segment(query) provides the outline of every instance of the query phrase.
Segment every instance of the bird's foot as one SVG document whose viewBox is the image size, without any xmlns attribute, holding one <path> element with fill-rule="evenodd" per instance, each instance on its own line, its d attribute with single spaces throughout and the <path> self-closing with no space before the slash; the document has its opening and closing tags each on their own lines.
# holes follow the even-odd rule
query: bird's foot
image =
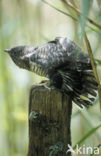
<svg viewBox="0 0 101 156">
<path fill-rule="evenodd" d="M 42 82 L 38 84 L 32 85 L 32 87 L 40 87 L 40 86 L 44 87 L 50 91 L 51 91 L 51 89 L 48 85 L 50 84 L 46 82 L 48 81 L 42 81 Z"/>
<path fill-rule="evenodd" d="M 48 83 L 50 81 L 48 80 L 43 80 L 39 83 L 41 84 L 44 83 Z"/>
</svg>

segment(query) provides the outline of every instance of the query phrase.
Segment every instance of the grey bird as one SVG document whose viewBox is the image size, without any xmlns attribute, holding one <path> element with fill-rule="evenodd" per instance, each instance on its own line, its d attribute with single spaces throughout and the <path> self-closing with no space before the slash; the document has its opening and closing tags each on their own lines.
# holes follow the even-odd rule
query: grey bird
<svg viewBox="0 0 101 156">
<path fill-rule="evenodd" d="M 88 107 L 89 106 L 93 104 L 97 94 L 98 85 L 95 79 L 91 64 L 90 59 L 87 53 L 84 53 L 81 48 L 72 41 L 65 37 L 56 37 L 54 41 L 50 41 L 41 46 L 36 47 L 32 46 L 18 46 L 13 48 L 9 50 L 6 49 L 5 52 L 7 52 L 10 56 L 16 65 L 20 67 L 36 73 L 37 74 L 41 76 L 47 77 L 50 81 L 50 87 L 52 86 L 56 89 L 63 93 L 70 95 L 73 101 L 74 102 L 82 108 L 84 106 Z"/>
</svg>

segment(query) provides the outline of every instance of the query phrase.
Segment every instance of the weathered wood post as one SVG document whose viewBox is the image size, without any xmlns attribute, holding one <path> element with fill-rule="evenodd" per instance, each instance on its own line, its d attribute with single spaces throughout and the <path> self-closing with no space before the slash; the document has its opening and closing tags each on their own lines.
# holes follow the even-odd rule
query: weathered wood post
<svg viewBox="0 0 101 156">
<path fill-rule="evenodd" d="M 30 92 L 29 111 L 29 143 L 28 156 L 49 156 L 49 152 L 51 156 L 52 153 L 52 156 L 68 156 L 72 155 L 70 153 L 66 153 L 67 149 L 68 149 L 67 144 L 70 144 L 71 146 L 71 142 L 70 123 L 71 119 L 72 105 L 70 97 L 59 92 L 55 90 L 49 90 L 44 87 L 40 86 L 36 87 L 32 87 L 32 88 Z"/>
</svg>

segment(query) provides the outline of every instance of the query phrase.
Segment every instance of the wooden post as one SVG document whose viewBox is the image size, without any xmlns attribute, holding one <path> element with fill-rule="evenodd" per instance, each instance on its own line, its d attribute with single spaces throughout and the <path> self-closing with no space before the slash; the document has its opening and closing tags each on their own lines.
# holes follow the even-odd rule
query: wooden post
<svg viewBox="0 0 101 156">
<path fill-rule="evenodd" d="M 31 91 L 30 92 L 29 111 L 29 143 L 28 156 L 70 156 L 71 154 L 70 152 L 66 153 L 68 149 L 68 144 L 71 145 L 71 141 L 70 124 L 71 120 L 72 104 L 70 97 L 66 95 L 59 92 L 60 91 L 46 89 L 46 88 L 42 86 L 37 86 L 39 87 L 32 87 Z"/>
</svg>

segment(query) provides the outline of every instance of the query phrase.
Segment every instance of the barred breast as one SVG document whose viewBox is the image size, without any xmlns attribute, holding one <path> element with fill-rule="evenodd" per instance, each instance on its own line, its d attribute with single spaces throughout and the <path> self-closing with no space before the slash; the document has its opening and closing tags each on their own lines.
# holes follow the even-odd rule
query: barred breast
<svg viewBox="0 0 101 156">
<path fill-rule="evenodd" d="M 31 61 L 29 62 L 30 66 L 30 70 L 35 73 L 39 75 L 39 76 L 46 77 L 47 77 L 47 75 L 46 71 L 41 67 L 42 66 L 34 62 Z"/>
</svg>

